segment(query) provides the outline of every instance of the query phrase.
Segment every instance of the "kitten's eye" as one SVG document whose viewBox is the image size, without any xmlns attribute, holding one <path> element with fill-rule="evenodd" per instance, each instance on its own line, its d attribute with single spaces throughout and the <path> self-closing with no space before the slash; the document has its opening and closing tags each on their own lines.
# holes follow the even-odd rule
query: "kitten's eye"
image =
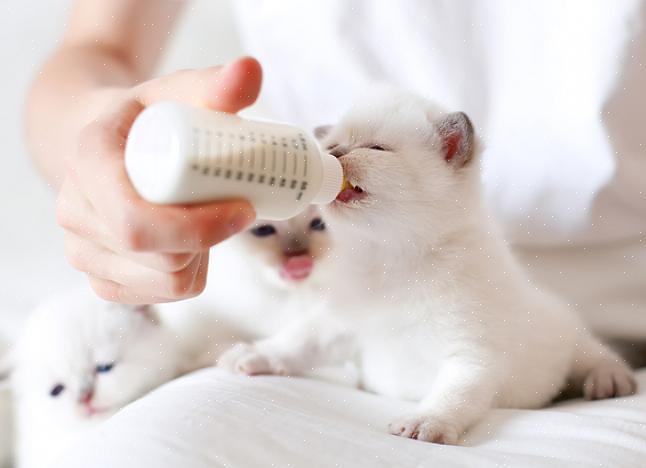
<svg viewBox="0 0 646 468">
<path fill-rule="evenodd" d="M 322 231 L 326 228 L 325 224 L 321 218 L 314 218 L 310 223 L 310 229 L 313 230 L 318 231 Z"/>
<path fill-rule="evenodd" d="M 109 372 L 113 369 L 114 365 L 114 363 L 110 363 L 106 364 L 100 364 L 95 367 L 95 371 L 98 373 L 105 373 Z"/>
<path fill-rule="evenodd" d="M 254 228 L 250 231 L 254 236 L 261 237 L 266 237 L 272 235 L 276 233 L 276 229 L 272 225 L 266 224 L 268 225 L 262 225 Z"/>
<path fill-rule="evenodd" d="M 53 398 L 57 397 L 65 390 L 65 386 L 62 384 L 57 384 L 51 389 L 50 394 Z"/>
<path fill-rule="evenodd" d="M 387 150 L 383 147 L 379 145 L 372 145 L 368 148 L 372 150 L 382 151 L 386 151 Z"/>
</svg>

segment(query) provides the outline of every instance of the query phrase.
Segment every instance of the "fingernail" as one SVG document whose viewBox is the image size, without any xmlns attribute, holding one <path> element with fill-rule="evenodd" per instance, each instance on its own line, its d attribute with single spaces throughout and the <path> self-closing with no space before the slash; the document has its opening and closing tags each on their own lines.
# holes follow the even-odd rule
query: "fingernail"
<svg viewBox="0 0 646 468">
<path fill-rule="evenodd" d="M 246 205 L 241 205 L 235 209 L 229 220 L 230 235 L 235 234 L 245 229 L 252 223 L 255 218 L 255 214 L 254 210 L 250 207 Z"/>
</svg>

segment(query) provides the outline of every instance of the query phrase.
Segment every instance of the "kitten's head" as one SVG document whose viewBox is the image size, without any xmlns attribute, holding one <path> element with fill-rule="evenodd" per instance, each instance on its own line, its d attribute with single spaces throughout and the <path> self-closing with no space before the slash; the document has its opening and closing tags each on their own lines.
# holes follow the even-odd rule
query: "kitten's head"
<svg viewBox="0 0 646 468">
<path fill-rule="evenodd" d="M 325 215 L 337 233 L 337 227 L 358 236 L 391 243 L 398 242 L 424 241 L 431 244 L 446 234 L 470 214 L 472 206 L 479 201 L 479 176 L 476 158 L 476 143 L 472 125 L 466 114 L 460 112 L 446 113 L 433 103 L 414 95 L 387 89 L 379 89 L 353 107 L 336 126 L 318 128 L 316 132 L 323 146 L 341 161 L 346 178 L 350 183 L 325 210 Z"/>
<path fill-rule="evenodd" d="M 269 283 L 280 288 L 287 288 L 296 287 L 314 280 L 321 275 L 322 266 L 326 263 L 331 243 L 325 222 L 317 208 L 312 206 L 299 215 L 284 221 L 258 221 L 242 236 L 237 237 L 249 253 L 247 257 L 255 266 Z"/>
<path fill-rule="evenodd" d="M 154 311 L 148 306 L 128 306 L 110 303 L 86 294 L 60 296 L 39 307 L 29 319 L 12 353 L 12 385 L 17 398 L 24 399 L 34 409 L 51 412 L 52 417 L 89 419 L 105 417 L 174 376 L 178 366 L 178 356 L 172 335 L 160 324 Z"/>
</svg>

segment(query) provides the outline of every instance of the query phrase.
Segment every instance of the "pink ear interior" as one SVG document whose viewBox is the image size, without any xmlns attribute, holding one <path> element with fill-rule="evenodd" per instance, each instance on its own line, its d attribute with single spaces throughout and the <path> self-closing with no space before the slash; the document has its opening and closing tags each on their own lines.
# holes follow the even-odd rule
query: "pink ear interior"
<svg viewBox="0 0 646 468">
<path fill-rule="evenodd" d="M 461 112 L 456 112 L 447 115 L 437 122 L 437 129 L 443 144 L 444 154 L 445 160 L 450 163 L 455 167 L 462 167 L 471 159 L 473 151 L 473 127 L 467 115 Z"/>
<path fill-rule="evenodd" d="M 446 148 L 445 160 L 450 162 L 459 150 L 461 143 L 462 137 L 459 132 L 453 132 L 446 135 L 444 139 L 444 144 Z"/>
</svg>

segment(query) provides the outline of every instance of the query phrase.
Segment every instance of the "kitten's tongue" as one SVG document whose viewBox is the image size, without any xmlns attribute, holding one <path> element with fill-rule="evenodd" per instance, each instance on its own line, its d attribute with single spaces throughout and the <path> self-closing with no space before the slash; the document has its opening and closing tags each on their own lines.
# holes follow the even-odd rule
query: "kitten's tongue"
<svg viewBox="0 0 646 468">
<path fill-rule="evenodd" d="M 308 255 L 301 255 L 297 256 L 291 257 L 283 264 L 281 274 L 284 278 L 295 281 L 303 280 L 309 276 L 313 268 L 313 259 Z"/>
<path fill-rule="evenodd" d="M 358 187 L 354 187 L 352 188 L 345 188 L 337 195 L 336 200 L 343 203 L 347 203 L 356 200 L 362 199 L 365 195 L 362 189 Z"/>
</svg>

